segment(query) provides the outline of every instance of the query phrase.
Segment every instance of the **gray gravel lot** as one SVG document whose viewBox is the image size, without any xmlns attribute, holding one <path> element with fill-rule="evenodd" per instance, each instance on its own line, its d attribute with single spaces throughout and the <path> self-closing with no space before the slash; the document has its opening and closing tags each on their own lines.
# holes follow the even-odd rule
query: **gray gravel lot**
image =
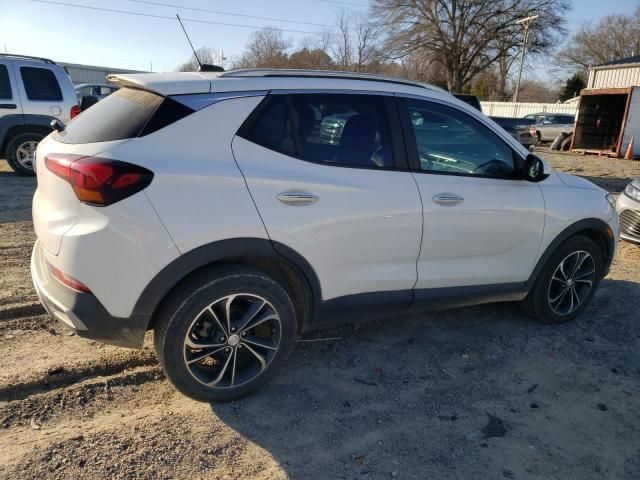
<svg viewBox="0 0 640 480">
<path fill-rule="evenodd" d="M 360 324 L 324 333 L 297 343 L 288 368 L 270 386 L 249 398 L 223 405 L 198 404 L 180 395 L 165 381 L 148 340 L 143 351 L 119 349 L 78 338 L 43 313 L 33 292 L 27 263 L 34 237 L 30 216 L 30 200 L 36 181 L 14 176 L 0 160 L 0 379 L 0 477 L 9 479 L 72 478 L 150 479 L 167 478 L 503 479 L 640 479 L 640 246 L 622 242 L 618 256 L 589 308 L 576 322 L 558 326 L 539 325 L 523 315 L 516 304 L 495 304 Z M 541 152 L 556 168 L 585 177 L 617 194 L 630 179 L 640 175 L 640 162 Z"/>
</svg>

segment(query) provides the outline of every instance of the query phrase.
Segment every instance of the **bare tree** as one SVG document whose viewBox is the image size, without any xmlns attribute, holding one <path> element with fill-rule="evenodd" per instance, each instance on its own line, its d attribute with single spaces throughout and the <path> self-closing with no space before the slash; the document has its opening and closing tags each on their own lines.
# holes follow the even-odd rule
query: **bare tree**
<svg viewBox="0 0 640 480">
<path fill-rule="evenodd" d="M 196 51 L 198 57 L 203 64 L 217 64 L 220 60 L 219 56 L 216 54 L 214 49 L 206 47 L 199 47 Z M 188 72 L 191 71 L 197 71 L 199 66 L 199 65 L 194 55 L 192 54 L 189 60 L 181 64 L 176 67 L 176 71 Z"/>
<path fill-rule="evenodd" d="M 640 54 L 640 7 L 638 7 L 632 15 L 612 15 L 604 17 L 596 25 L 584 25 L 572 38 L 568 47 L 558 54 L 557 59 L 562 66 L 573 69 L 586 69 L 591 66 L 622 58 Z"/>
<path fill-rule="evenodd" d="M 332 44 L 331 51 L 337 65 L 344 70 L 348 69 L 352 62 L 352 50 L 351 25 L 351 19 L 347 12 L 343 9 L 338 12 L 335 24 L 336 30 Z"/>
<path fill-rule="evenodd" d="M 377 61 L 380 57 L 380 53 L 377 47 L 375 26 L 368 18 L 363 15 L 355 15 L 352 19 L 355 40 L 354 53 L 354 61 L 356 71 L 363 71 L 367 69 L 367 66 Z"/>
<path fill-rule="evenodd" d="M 270 27 L 266 27 L 252 33 L 250 40 L 244 52 L 238 61 L 234 64 L 234 68 L 278 68 L 287 67 L 288 59 L 287 51 L 290 46 L 290 42 L 284 39 L 280 29 Z"/>
<path fill-rule="evenodd" d="M 514 22 L 532 12 L 537 12 L 545 20 L 532 25 L 532 36 L 546 41 L 537 47 L 539 51 L 547 49 L 556 42 L 555 34 L 563 31 L 563 14 L 569 7 L 569 0 L 375 0 L 373 11 L 377 22 L 389 32 L 386 43 L 390 55 L 400 58 L 417 51 L 425 51 L 443 67 L 447 78 L 447 86 L 450 91 L 461 91 L 475 76 L 491 67 L 501 58 L 505 58 L 522 43 L 521 27 Z M 509 70 L 506 62 L 504 69 Z"/>
</svg>

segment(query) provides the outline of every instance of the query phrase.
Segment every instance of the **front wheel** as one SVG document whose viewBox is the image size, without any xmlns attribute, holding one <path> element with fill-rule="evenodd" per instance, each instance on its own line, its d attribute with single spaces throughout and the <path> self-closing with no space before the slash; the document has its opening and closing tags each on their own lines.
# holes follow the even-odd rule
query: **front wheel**
<svg viewBox="0 0 640 480">
<path fill-rule="evenodd" d="M 208 269 L 191 278 L 180 287 L 165 304 L 154 331 L 155 348 L 164 372 L 176 388 L 186 395 L 196 400 L 208 402 L 230 401 L 239 398 L 264 385 L 284 366 L 295 337 L 296 323 L 294 307 L 285 290 L 271 278 L 259 271 L 240 266 Z"/>
<path fill-rule="evenodd" d="M 568 239 L 548 260 L 539 274 L 532 289 L 523 303 L 524 310 L 543 323 L 563 323 L 573 319 L 584 310 L 592 298 L 603 275 L 603 251 L 592 239 L 579 235 Z"/>
</svg>

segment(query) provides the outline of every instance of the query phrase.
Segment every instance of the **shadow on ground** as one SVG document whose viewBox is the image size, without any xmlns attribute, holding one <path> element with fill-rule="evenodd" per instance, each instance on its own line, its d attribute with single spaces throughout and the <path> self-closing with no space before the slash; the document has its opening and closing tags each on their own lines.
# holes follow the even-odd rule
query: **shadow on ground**
<svg viewBox="0 0 640 480">
<path fill-rule="evenodd" d="M 637 312 L 631 303 L 640 296 L 640 284 L 605 279 L 590 306 L 577 321 L 565 325 L 543 326 L 526 318 L 515 304 L 499 304 L 467 308 L 421 316 L 362 324 L 325 334 L 340 340 L 297 343 L 287 370 L 265 389 L 248 398 L 233 403 L 210 406 L 214 413 L 239 433 L 268 451 L 292 478 L 588 478 L 636 478 L 640 471 L 640 427 L 622 420 L 640 415 L 640 336 L 637 329 Z"/>
</svg>

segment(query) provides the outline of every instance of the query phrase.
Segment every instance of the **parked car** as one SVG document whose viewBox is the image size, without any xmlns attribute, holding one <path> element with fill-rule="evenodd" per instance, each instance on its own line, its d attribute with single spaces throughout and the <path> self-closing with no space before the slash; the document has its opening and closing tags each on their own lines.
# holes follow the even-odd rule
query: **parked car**
<svg viewBox="0 0 640 480">
<path fill-rule="evenodd" d="M 531 132 L 530 126 L 534 123 L 534 120 L 511 117 L 498 117 L 492 116 L 491 119 L 504 129 L 524 146 L 529 147 L 535 145 L 536 141 L 536 137 Z M 455 97 L 482 112 L 481 104 L 477 96 L 473 95 L 454 93 Z"/>
<path fill-rule="evenodd" d="M 18 55 L 0 54 L 0 158 L 6 158 L 9 165 L 17 174 L 29 176 L 34 175 L 33 167 L 34 153 L 39 141 L 51 132 L 50 122 L 55 119 L 65 122 L 77 115 L 80 111 L 72 82 L 63 67 L 48 59 Z"/>
<path fill-rule="evenodd" d="M 154 346 L 168 379 L 183 393 L 202 402 L 235 399 L 265 384 L 283 366 L 297 334 L 355 321 L 495 301 L 519 301 L 531 316 L 549 324 L 573 320 L 588 304 L 617 251 L 618 217 L 610 194 L 582 178 L 556 172 L 488 118 L 439 88 L 403 80 L 356 73 L 277 70 L 243 70 L 234 72 L 116 75 L 109 78 L 123 87 L 41 142 L 37 156 L 38 187 L 33 199 L 33 218 L 37 239 L 31 259 L 32 278 L 44 308 L 82 336 L 122 346 L 141 347 L 146 330 L 154 329 Z M 350 113 L 330 142 L 321 136 L 324 119 Z"/>
<path fill-rule="evenodd" d="M 536 120 L 535 129 L 535 134 L 539 142 L 552 142 L 561 133 L 572 133 L 575 121 L 575 117 L 573 115 L 549 113 L 543 117 Z"/>
<path fill-rule="evenodd" d="M 620 217 L 620 236 L 624 239 L 633 242 L 640 243 L 640 178 L 638 178 L 628 184 L 623 193 L 619 196 L 616 204 L 616 208 Z"/>
<path fill-rule="evenodd" d="M 75 88 L 78 99 L 78 103 L 82 103 L 82 98 L 86 96 L 94 96 L 97 100 L 101 100 L 118 90 L 120 88 L 118 86 L 111 84 L 95 84 L 83 83 L 75 85 Z"/>
</svg>

